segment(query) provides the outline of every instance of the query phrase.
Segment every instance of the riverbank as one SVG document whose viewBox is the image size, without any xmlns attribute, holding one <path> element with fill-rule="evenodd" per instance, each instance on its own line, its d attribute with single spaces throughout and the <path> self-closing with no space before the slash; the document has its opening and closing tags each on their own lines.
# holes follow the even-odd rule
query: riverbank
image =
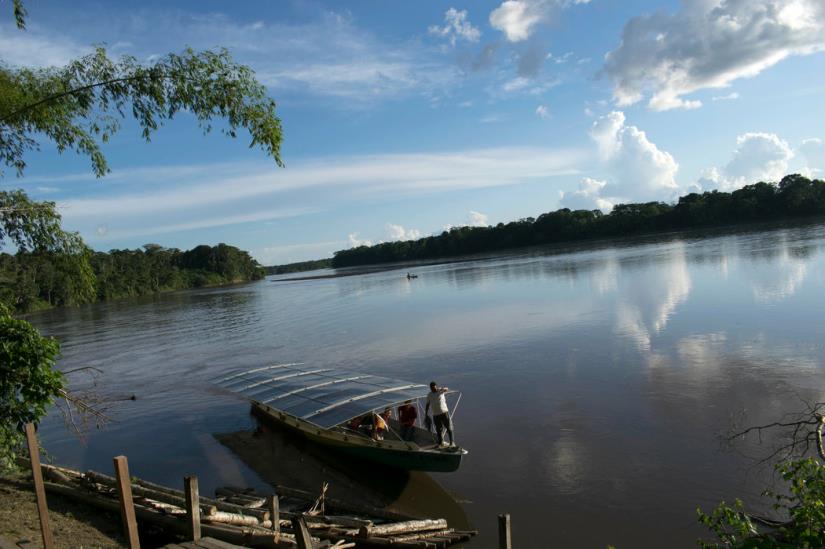
<svg viewBox="0 0 825 549">
<path fill-rule="evenodd" d="M 75 549 L 79 547 L 94 548 L 121 548 L 126 546 L 121 535 L 121 521 L 118 515 L 103 512 L 76 501 L 53 494 L 48 494 L 48 501 L 50 522 L 57 548 Z M 36 548 L 42 547 L 42 543 L 34 490 L 30 478 L 21 473 L 8 476 L 0 477 L 0 536 L 15 545 L 25 541 L 27 547 Z"/>
</svg>

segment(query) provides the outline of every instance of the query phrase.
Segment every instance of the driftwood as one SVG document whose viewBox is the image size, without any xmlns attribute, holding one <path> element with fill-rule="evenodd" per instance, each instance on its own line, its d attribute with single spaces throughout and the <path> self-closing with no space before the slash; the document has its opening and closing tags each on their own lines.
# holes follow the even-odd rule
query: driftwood
<svg viewBox="0 0 825 549">
<path fill-rule="evenodd" d="M 203 524 L 202 529 L 203 535 L 231 543 L 253 547 L 270 548 L 291 548 L 295 546 L 294 537 L 287 534 L 282 534 L 278 537 L 269 532 L 256 529 L 249 529 L 211 524 Z M 48 482 L 45 484 L 47 491 L 74 499 L 114 513 L 119 513 L 119 501 L 88 492 L 84 492 L 74 487 Z M 185 535 L 188 527 L 186 523 L 173 516 L 165 515 L 141 506 L 136 506 L 135 511 L 138 518 L 143 521 L 164 527 L 166 529 Z"/>
<path fill-rule="evenodd" d="M 399 536 L 393 536 L 393 541 L 413 541 L 421 539 L 426 539 L 435 536 L 450 537 L 448 538 L 457 537 L 463 537 L 458 534 L 454 535 L 454 529 L 448 528 L 449 529 L 417 533 Z"/>
<path fill-rule="evenodd" d="M 243 526 L 261 526 L 261 522 L 256 517 L 221 511 L 213 508 L 210 512 L 203 515 L 202 518 L 204 521 Z"/>
<path fill-rule="evenodd" d="M 446 519 L 428 519 L 424 520 L 420 520 L 401 522 L 369 527 L 363 525 L 358 532 L 361 537 L 386 536 L 396 534 L 420 532 L 432 530 L 443 530 L 448 527 Z"/>
</svg>

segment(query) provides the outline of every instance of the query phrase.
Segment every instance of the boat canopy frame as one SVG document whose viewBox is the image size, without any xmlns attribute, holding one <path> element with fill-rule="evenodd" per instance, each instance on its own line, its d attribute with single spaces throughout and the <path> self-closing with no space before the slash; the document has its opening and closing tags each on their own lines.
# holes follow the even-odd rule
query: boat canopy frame
<svg viewBox="0 0 825 549">
<path fill-rule="evenodd" d="M 330 429 L 365 414 L 396 406 L 407 401 L 425 399 L 430 390 L 428 385 L 336 368 L 324 368 L 307 366 L 303 363 L 284 363 L 246 370 L 237 370 L 229 375 L 216 380 L 216 384 L 231 392 L 303 420 L 323 429 Z"/>
</svg>

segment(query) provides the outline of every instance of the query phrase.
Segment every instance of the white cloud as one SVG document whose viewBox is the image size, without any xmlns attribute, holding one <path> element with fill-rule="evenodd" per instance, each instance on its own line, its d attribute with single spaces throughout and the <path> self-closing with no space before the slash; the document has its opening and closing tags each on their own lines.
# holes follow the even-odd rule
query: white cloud
<svg viewBox="0 0 825 549">
<path fill-rule="evenodd" d="M 469 225 L 475 227 L 485 227 L 489 225 L 488 220 L 488 216 L 482 213 L 475 211 L 471 210 L 468 214 L 469 220 Z"/>
<path fill-rule="evenodd" d="M 490 13 L 489 20 L 492 27 L 503 32 L 508 40 L 512 42 L 518 42 L 528 39 L 535 25 L 546 18 L 543 2 L 532 2 L 525 0 L 507 0 Z"/>
<path fill-rule="evenodd" d="M 806 166 L 808 173 L 814 176 L 818 176 L 825 168 L 825 141 L 818 138 L 810 138 L 802 141 L 799 151 L 806 160 Z"/>
<path fill-rule="evenodd" d="M 3 56 L 3 61 L 13 66 L 29 66 L 38 67 L 63 66 L 73 59 L 81 56 L 90 52 L 92 48 L 84 46 L 57 32 L 47 32 L 36 25 L 28 25 L 27 31 L 22 31 L 11 25 L 0 25 L 0 50 Z"/>
<path fill-rule="evenodd" d="M 510 80 L 503 85 L 502 89 L 506 92 L 512 92 L 521 90 L 525 88 L 530 85 L 531 81 L 530 79 L 523 77 L 517 77 L 511 80 Z"/>
<path fill-rule="evenodd" d="M 372 246 L 372 241 L 364 239 L 358 239 L 358 234 L 360 233 L 355 232 L 348 234 L 348 246 L 351 248 L 362 246 Z"/>
<path fill-rule="evenodd" d="M 778 181 L 788 173 L 789 161 L 794 157 L 794 153 L 788 143 L 772 133 L 751 132 L 738 136 L 735 149 L 730 160 L 724 168 L 713 167 L 704 171 L 698 183 L 702 189 L 717 189 L 725 191 L 731 191 L 759 181 Z"/>
<path fill-rule="evenodd" d="M 504 33 L 509 42 L 518 42 L 527 40 L 534 31 L 538 24 L 548 20 L 552 15 L 554 10 L 576 4 L 586 4 L 591 0 L 506 0 L 490 13 L 489 20 L 491 26 Z"/>
<path fill-rule="evenodd" d="M 535 111 L 536 115 L 543 119 L 546 119 L 550 117 L 550 113 L 548 108 L 544 105 L 539 105 L 536 109 Z"/>
<path fill-rule="evenodd" d="M 635 126 L 625 124 L 625 114 L 619 111 L 614 111 L 597 119 L 591 127 L 590 136 L 597 145 L 602 162 L 610 176 L 604 190 L 605 196 L 620 200 L 664 200 L 673 198 L 679 189 L 675 180 L 678 164 L 668 152 L 661 150 L 647 138 L 646 133 Z"/>
<path fill-rule="evenodd" d="M 606 182 L 586 177 L 580 181 L 578 190 L 571 192 L 562 192 L 560 203 L 561 207 L 573 210 L 591 210 L 598 209 L 604 212 L 609 212 L 613 208 L 613 204 L 600 196 L 607 184 Z"/>
<path fill-rule="evenodd" d="M 450 152 L 397 154 L 345 157 L 327 157 L 292 163 L 285 169 L 275 169 L 269 162 L 210 164 L 117 170 L 95 186 L 75 184 L 94 180 L 92 175 L 61 176 L 60 186 L 82 194 L 58 203 L 66 226 L 72 230 L 78 230 L 91 241 L 101 240 L 94 230 L 103 223 L 108 226 L 107 240 L 119 237 L 166 233 L 316 213 L 367 199 L 374 201 L 435 194 L 445 192 L 525 183 L 544 180 L 551 176 L 577 174 L 589 156 L 586 151 L 574 149 L 558 150 L 539 148 L 502 148 Z M 28 178 L 20 184 L 29 189 L 43 184 L 45 178 Z"/>
<path fill-rule="evenodd" d="M 401 241 L 416 240 L 421 238 L 421 232 L 416 229 L 407 229 L 403 226 L 390 223 L 386 223 L 385 228 L 389 242 L 390 241 Z"/>
<path fill-rule="evenodd" d="M 712 101 L 716 102 L 719 101 L 726 101 L 739 99 L 740 96 L 738 92 L 732 92 L 730 93 L 725 95 L 717 96 L 712 97 Z"/>
<path fill-rule="evenodd" d="M 682 3 L 681 10 L 672 15 L 662 12 L 636 17 L 626 23 L 619 46 L 606 55 L 604 71 L 614 84 L 614 98 L 620 106 L 632 105 L 649 95 L 648 106 L 655 111 L 677 108 L 695 108 L 701 105 L 701 101 L 683 99 L 685 95 L 707 88 L 724 88 L 739 78 L 753 77 L 791 55 L 805 55 L 825 49 L 825 3 L 820 0 L 704 0 Z"/>
<path fill-rule="evenodd" d="M 446 24 L 442 27 L 437 25 L 433 25 L 428 28 L 429 33 L 438 36 L 448 39 L 451 45 L 455 46 L 457 40 L 462 39 L 471 42 L 477 42 L 481 35 L 481 31 L 470 23 L 467 19 L 468 14 L 467 10 L 460 10 L 450 7 L 445 13 L 444 20 Z"/>
</svg>

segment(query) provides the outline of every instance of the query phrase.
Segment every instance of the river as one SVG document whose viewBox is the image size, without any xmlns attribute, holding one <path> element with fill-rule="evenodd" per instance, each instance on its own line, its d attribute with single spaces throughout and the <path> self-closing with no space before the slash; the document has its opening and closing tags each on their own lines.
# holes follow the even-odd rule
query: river
<svg viewBox="0 0 825 549">
<path fill-rule="evenodd" d="M 464 392 L 455 414 L 456 440 L 470 451 L 458 473 L 424 476 L 432 486 L 417 495 L 419 506 L 439 508 L 445 495 L 481 533 L 472 547 L 495 547 L 496 514 L 511 512 L 515 547 L 692 547 L 705 530 L 696 523 L 695 508 L 711 509 L 719 500 L 754 499 L 772 478 L 750 460 L 766 449 L 747 442 L 728 452 L 718 439 L 738 416 L 749 424 L 772 421 L 803 406 L 800 399 L 821 399 L 825 388 L 825 224 L 729 234 L 668 236 L 620 245 L 607 243 L 557 249 L 519 251 L 490 258 L 344 277 L 290 282 L 272 279 L 240 286 L 164 294 L 150 298 L 43 312 L 28 317 L 45 333 L 61 340 L 64 371 L 91 365 L 101 370 L 96 388 L 109 397 L 137 396 L 111 406 L 112 421 L 100 430 L 92 429 L 83 443 L 67 432 L 56 413 L 41 426 L 44 446 L 57 463 L 109 472 L 113 455 L 127 454 L 133 475 L 177 485 L 185 474 L 198 474 L 204 492 L 223 484 L 248 484 L 265 490 L 268 473 L 255 470 L 213 435 L 251 429 L 248 405 L 215 389 L 211 382 L 228 369 L 292 361 L 336 366 L 426 383 L 432 380 Z M 270 465 L 281 473 L 297 469 L 305 458 L 276 451 Z M 74 373 L 75 384 L 86 385 L 84 373 Z M 317 467 L 323 475 L 334 463 Z M 407 269 L 419 276 L 408 281 Z"/>
</svg>

